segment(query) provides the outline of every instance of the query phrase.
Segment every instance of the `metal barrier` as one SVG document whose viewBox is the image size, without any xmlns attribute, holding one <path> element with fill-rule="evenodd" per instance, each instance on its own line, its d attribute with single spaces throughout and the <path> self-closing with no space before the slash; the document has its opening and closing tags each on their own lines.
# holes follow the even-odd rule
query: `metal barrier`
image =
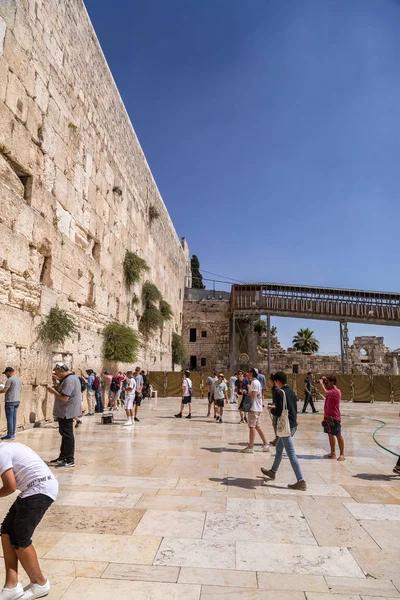
<svg viewBox="0 0 400 600">
<path fill-rule="evenodd" d="M 365 402 L 400 402 L 400 375 L 381 375 L 377 376 L 353 374 L 347 375 L 337 374 L 337 384 L 342 393 L 342 401 Z M 154 390 L 158 392 L 158 397 L 179 397 L 182 393 L 182 383 L 184 375 L 180 372 L 155 372 L 149 371 L 149 380 Z M 210 373 L 194 372 L 191 375 L 193 386 L 194 397 L 202 398 L 207 396 L 207 390 L 206 379 Z M 288 375 L 288 385 L 295 391 L 299 400 L 303 400 L 305 373 L 293 374 Z M 227 382 L 233 373 L 224 370 Z M 316 384 L 317 391 L 321 394 L 320 384 Z M 266 397 L 271 397 L 267 390 Z"/>
</svg>

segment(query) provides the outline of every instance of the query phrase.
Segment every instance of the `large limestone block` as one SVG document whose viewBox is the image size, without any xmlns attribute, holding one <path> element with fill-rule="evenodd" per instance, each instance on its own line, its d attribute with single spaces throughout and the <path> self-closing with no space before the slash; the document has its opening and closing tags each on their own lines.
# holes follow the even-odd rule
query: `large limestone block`
<svg viewBox="0 0 400 600">
<path fill-rule="evenodd" d="M 24 123 L 26 122 L 28 110 L 28 97 L 24 87 L 14 73 L 9 72 L 8 77 L 8 81 L 6 95 L 6 103 L 16 116 Z"/>
<path fill-rule="evenodd" d="M 29 346 L 31 340 L 32 318 L 31 314 L 20 310 L 18 308 L 6 305 L 2 305 L 1 309 L 2 321 L 2 325 L 0 329 L 0 340 L 8 345 Z"/>
<path fill-rule="evenodd" d="M 8 76 L 8 66 L 5 60 L 1 55 L 0 57 L 0 102 L 4 102 L 6 95 Z"/>
<path fill-rule="evenodd" d="M 29 241 L 20 235 L 16 234 L 7 227 L 0 223 L 0 238 L 2 242 L 0 245 L 0 264 L 12 271 L 13 271 L 22 275 L 29 267 Z"/>
<path fill-rule="evenodd" d="M 11 190 L 18 196 L 22 198 L 24 197 L 24 187 L 21 181 L 14 171 L 11 167 L 9 163 L 4 157 L 0 155 L 0 184 L 5 186 Z"/>
</svg>

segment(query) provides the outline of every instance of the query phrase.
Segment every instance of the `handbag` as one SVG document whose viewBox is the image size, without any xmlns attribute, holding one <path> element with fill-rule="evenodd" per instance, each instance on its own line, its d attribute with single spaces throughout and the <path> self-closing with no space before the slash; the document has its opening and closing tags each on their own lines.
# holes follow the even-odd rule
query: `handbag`
<svg viewBox="0 0 400 600">
<path fill-rule="evenodd" d="M 281 415 L 277 417 L 276 424 L 276 433 L 277 437 L 290 437 L 291 434 L 290 429 L 289 419 L 289 415 L 287 407 L 287 402 L 286 395 L 283 389 L 281 389 L 283 396 L 283 402 Z"/>
</svg>

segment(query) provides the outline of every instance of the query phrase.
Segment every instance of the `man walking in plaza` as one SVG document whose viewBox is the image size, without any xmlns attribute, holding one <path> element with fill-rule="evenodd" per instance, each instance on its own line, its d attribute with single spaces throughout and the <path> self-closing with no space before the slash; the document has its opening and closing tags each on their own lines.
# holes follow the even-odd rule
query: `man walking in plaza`
<svg viewBox="0 0 400 600">
<path fill-rule="evenodd" d="M 257 378 L 258 374 L 258 370 L 254 368 L 249 372 L 250 385 L 248 392 L 248 396 L 251 400 L 251 406 L 248 415 L 249 439 L 249 445 L 241 451 L 244 453 L 254 453 L 254 444 L 256 431 L 261 438 L 263 444 L 260 451 L 269 452 L 269 446 L 265 435 L 261 427 L 261 416 L 263 409 L 262 392 L 261 383 Z"/>
<path fill-rule="evenodd" d="M 50 464 L 60 468 L 67 468 L 75 466 L 74 456 L 75 450 L 74 427 L 73 429 L 74 418 L 80 416 L 81 406 L 81 385 L 79 377 L 72 372 L 67 365 L 61 363 L 57 363 L 54 369 L 55 374 L 60 383 L 57 390 L 51 386 L 47 386 L 47 391 L 55 396 L 53 411 L 53 415 L 58 419 L 59 431 L 62 439 L 59 457 L 50 461 Z"/>
<path fill-rule="evenodd" d="M 302 413 L 306 413 L 308 405 L 309 403 L 310 405 L 313 413 L 317 413 L 320 412 L 316 410 L 312 397 L 313 386 L 311 380 L 312 376 L 312 372 L 308 372 L 306 378 L 304 382 L 304 389 L 305 399 L 302 411 Z"/>
<path fill-rule="evenodd" d="M 180 411 L 178 414 L 174 415 L 177 418 L 182 418 L 184 406 L 187 405 L 189 410 L 188 415 L 184 418 L 191 419 L 191 413 L 192 409 L 191 402 L 192 404 L 193 386 L 192 381 L 190 378 L 190 371 L 185 371 L 185 376 L 183 380 L 182 387 L 182 401 Z"/>
<path fill-rule="evenodd" d="M 330 459 L 336 459 L 336 443 L 335 438 L 337 438 L 339 447 L 339 454 L 338 461 L 345 461 L 344 450 L 344 440 L 341 434 L 341 414 L 340 410 L 341 392 L 337 387 L 336 382 L 337 384 L 336 376 L 331 375 L 326 377 L 322 377 L 319 382 L 326 397 L 324 407 L 324 421 L 328 422 L 329 427 L 328 436 L 329 434 L 330 452 L 323 458 Z"/>
<path fill-rule="evenodd" d="M 134 377 L 132 370 L 127 371 L 126 378 L 126 384 L 125 407 L 127 418 L 127 420 L 124 426 L 130 426 L 134 424 L 134 410 L 133 410 L 135 399 L 136 385 L 136 381 Z"/>
<path fill-rule="evenodd" d="M 17 420 L 17 411 L 20 404 L 20 395 L 22 384 L 20 377 L 16 376 L 13 367 L 7 367 L 3 373 L 7 378 L 4 388 L 0 390 L 0 394 L 5 394 L 5 411 L 7 423 L 7 434 L 0 439 L 4 440 L 15 439 Z"/>
<path fill-rule="evenodd" d="M 218 423 L 222 423 L 223 412 L 225 403 L 228 399 L 227 396 L 228 389 L 223 372 L 218 374 L 217 381 L 213 384 L 214 403 L 217 416 L 216 421 Z"/>
<path fill-rule="evenodd" d="M 211 406 L 214 405 L 214 417 L 215 419 L 217 417 L 217 413 L 216 408 L 214 401 L 214 385 L 218 380 L 217 373 L 215 369 L 213 369 L 210 376 L 208 377 L 207 378 L 206 383 L 208 391 L 208 412 L 206 416 L 209 417 L 211 416 Z"/>
<path fill-rule="evenodd" d="M 236 372 L 230 377 L 229 382 L 230 400 L 230 404 L 234 404 L 237 403 L 235 393 L 236 388 L 235 387 L 237 378 L 237 374 Z"/>
<path fill-rule="evenodd" d="M 141 370 L 139 366 L 135 368 L 135 379 L 136 385 L 134 405 L 134 422 L 140 422 L 137 416 L 138 412 L 138 409 L 141 405 L 143 389 L 144 385 L 143 377 L 141 374 Z"/>
<path fill-rule="evenodd" d="M 0 490 L 0 498 L 8 497 L 18 489 L 20 493 L 9 510 L 1 526 L 1 539 L 5 568 L 5 584 L 0 593 L 0 600 L 25 600 L 39 598 L 49 595 L 50 589 L 50 583 L 43 574 L 40 568 L 36 551 L 32 543 L 32 535 L 48 509 L 56 499 L 58 492 L 58 482 L 42 459 L 29 447 L 19 443 L 10 444 L 0 443 L 0 474 L 3 485 Z M 23 588 L 18 579 L 18 563 L 20 563 L 30 579 L 30 584 Z"/>
<path fill-rule="evenodd" d="M 287 408 L 289 421 L 290 433 L 288 437 L 278 437 L 278 441 L 276 445 L 276 452 L 274 461 L 271 469 L 267 469 L 261 468 L 261 472 L 271 480 L 275 480 L 283 455 L 284 448 L 297 479 L 296 483 L 288 485 L 288 488 L 298 490 L 305 491 L 307 487 L 301 471 L 300 465 L 294 449 L 293 438 L 297 429 L 297 398 L 295 393 L 287 384 L 287 379 L 286 374 L 282 372 L 277 372 L 273 377 L 273 381 L 277 388 L 272 391 L 273 404 L 268 407 L 273 416 L 279 419 L 282 415 L 285 404 Z"/>
</svg>

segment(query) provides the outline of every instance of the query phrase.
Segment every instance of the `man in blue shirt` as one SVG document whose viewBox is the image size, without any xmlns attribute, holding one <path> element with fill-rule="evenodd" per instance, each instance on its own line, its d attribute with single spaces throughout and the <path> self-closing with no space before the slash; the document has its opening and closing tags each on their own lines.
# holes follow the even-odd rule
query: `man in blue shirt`
<svg viewBox="0 0 400 600">
<path fill-rule="evenodd" d="M 95 409 L 95 390 L 94 385 L 95 375 L 92 369 L 86 369 L 87 378 L 83 378 L 87 381 L 87 397 L 88 411 L 85 416 L 90 416 L 94 415 Z"/>
</svg>

